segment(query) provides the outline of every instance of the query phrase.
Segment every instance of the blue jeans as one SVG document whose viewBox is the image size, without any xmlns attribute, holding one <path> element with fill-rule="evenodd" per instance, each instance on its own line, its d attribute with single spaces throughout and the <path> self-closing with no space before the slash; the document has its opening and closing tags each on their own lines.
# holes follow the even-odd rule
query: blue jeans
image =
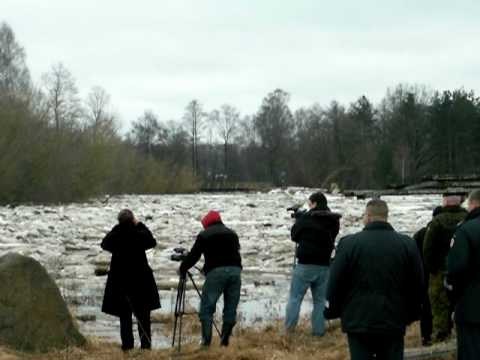
<svg viewBox="0 0 480 360">
<path fill-rule="evenodd" d="M 322 336 L 325 332 L 325 320 L 323 313 L 325 306 L 325 302 L 327 283 L 329 272 L 329 266 L 297 264 L 293 272 L 292 277 L 289 299 L 286 310 L 285 326 L 287 331 L 292 331 L 296 326 L 298 322 L 301 304 L 308 288 L 312 289 L 311 290 L 313 301 L 313 309 L 311 318 L 312 326 L 312 334 L 316 336 Z"/>
<path fill-rule="evenodd" d="M 220 296 L 223 294 L 224 298 L 223 321 L 224 324 L 230 324 L 233 326 L 236 322 L 237 307 L 240 299 L 241 279 L 241 267 L 229 266 L 227 267 L 217 267 L 208 272 L 205 282 L 202 289 L 202 295 L 199 314 L 200 321 L 210 323 L 213 321 L 213 315 L 216 309 L 216 304 Z"/>
</svg>

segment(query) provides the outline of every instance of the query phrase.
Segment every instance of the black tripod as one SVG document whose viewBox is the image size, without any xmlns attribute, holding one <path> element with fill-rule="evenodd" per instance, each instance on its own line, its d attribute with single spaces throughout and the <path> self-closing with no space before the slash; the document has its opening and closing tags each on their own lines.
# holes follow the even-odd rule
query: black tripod
<svg viewBox="0 0 480 360">
<path fill-rule="evenodd" d="M 181 348 L 182 336 L 182 320 L 185 313 L 185 306 L 187 278 L 188 277 L 191 281 L 200 299 L 202 299 L 202 296 L 190 272 L 187 271 L 186 276 L 180 275 L 179 282 L 177 288 L 177 295 L 175 309 L 175 317 L 172 343 L 172 347 L 175 347 L 175 343 L 177 339 L 177 333 L 178 335 L 178 347 L 177 351 L 180 352 Z M 213 322 L 214 327 L 220 337 L 220 332 L 215 322 Z"/>
</svg>

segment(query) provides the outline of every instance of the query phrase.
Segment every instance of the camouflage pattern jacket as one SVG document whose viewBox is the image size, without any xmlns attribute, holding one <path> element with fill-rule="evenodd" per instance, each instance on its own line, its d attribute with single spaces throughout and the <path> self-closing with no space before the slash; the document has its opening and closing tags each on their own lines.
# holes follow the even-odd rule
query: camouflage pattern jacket
<svg viewBox="0 0 480 360">
<path fill-rule="evenodd" d="M 447 207 L 443 207 L 439 214 L 434 217 L 432 221 L 428 225 L 424 240 L 423 249 L 424 262 L 425 266 L 425 271 L 430 274 L 444 273 L 446 270 L 446 261 L 450 246 L 451 240 L 459 223 L 463 222 L 468 212 L 463 208 L 459 206 L 449 206 Z"/>
</svg>

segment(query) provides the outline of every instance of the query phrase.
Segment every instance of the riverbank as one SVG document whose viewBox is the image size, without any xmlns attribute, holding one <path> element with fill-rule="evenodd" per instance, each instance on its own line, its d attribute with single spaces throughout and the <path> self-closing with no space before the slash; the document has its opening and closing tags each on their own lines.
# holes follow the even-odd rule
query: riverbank
<svg viewBox="0 0 480 360">
<path fill-rule="evenodd" d="M 181 353 L 168 349 L 147 351 L 135 350 L 128 353 L 123 353 L 118 344 L 108 343 L 93 338 L 89 339 L 88 345 L 84 348 L 74 348 L 42 354 L 24 354 L 0 349 L 0 360 L 80 360 L 127 359 L 146 360 L 169 359 L 176 358 L 188 360 L 205 360 L 209 359 L 224 360 L 310 360 L 318 359 L 327 360 L 349 359 L 348 348 L 345 335 L 341 331 L 338 325 L 331 326 L 324 337 L 316 338 L 309 335 L 310 327 L 308 321 L 303 321 L 296 334 L 287 336 L 282 333 L 282 324 L 279 322 L 261 329 L 246 328 L 237 330 L 228 348 L 221 348 L 216 337 L 210 350 L 199 350 L 198 337 L 187 337 L 188 343 L 183 344 Z M 425 357 L 415 357 L 419 350 L 423 350 L 425 354 L 431 352 L 435 353 L 436 347 L 419 349 L 420 341 L 418 324 L 414 324 L 409 329 L 405 340 L 407 349 L 405 358 L 440 359 L 454 360 L 455 356 L 451 354 L 443 357 L 432 355 Z M 187 326 L 187 334 L 199 330 L 194 327 Z"/>
</svg>

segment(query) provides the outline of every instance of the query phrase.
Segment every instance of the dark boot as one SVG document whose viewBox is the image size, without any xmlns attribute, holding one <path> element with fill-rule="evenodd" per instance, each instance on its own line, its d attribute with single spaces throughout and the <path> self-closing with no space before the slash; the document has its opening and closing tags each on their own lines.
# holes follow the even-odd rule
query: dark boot
<svg viewBox="0 0 480 360">
<path fill-rule="evenodd" d="M 228 346 L 229 344 L 229 339 L 231 335 L 234 325 L 235 324 L 225 323 L 222 325 L 221 342 L 221 346 Z"/>
<path fill-rule="evenodd" d="M 431 338 L 422 338 L 422 346 L 427 347 L 431 346 L 432 344 Z"/>
<path fill-rule="evenodd" d="M 209 347 L 211 343 L 212 337 L 212 322 L 206 321 L 202 321 L 201 323 L 202 339 L 201 343 L 202 347 Z"/>
</svg>

